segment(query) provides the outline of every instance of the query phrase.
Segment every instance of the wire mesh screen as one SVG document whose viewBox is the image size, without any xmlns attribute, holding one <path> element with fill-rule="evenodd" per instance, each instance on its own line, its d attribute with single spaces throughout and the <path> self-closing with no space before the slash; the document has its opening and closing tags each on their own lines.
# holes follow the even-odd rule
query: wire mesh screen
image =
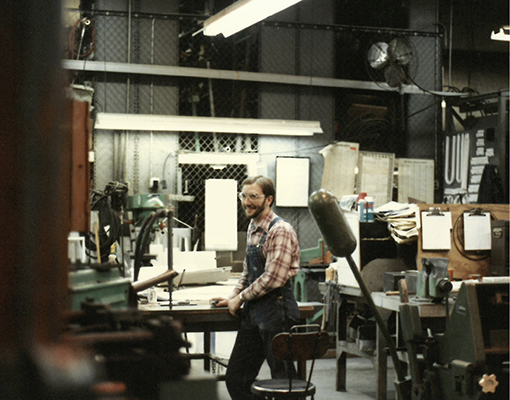
<svg viewBox="0 0 510 400">
<path fill-rule="evenodd" d="M 131 194 L 148 192 L 150 178 L 159 177 L 168 184 L 160 190 L 166 193 L 189 193 L 194 195 L 194 202 L 179 202 L 177 217 L 192 226 L 202 223 L 204 180 L 213 178 L 242 180 L 247 174 L 246 165 L 178 164 L 178 156 L 181 152 L 258 154 L 265 174 L 274 178 L 276 156 L 310 157 L 310 193 L 320 188 L 323 166 L 320 150 L 334 141 L 360 142 L 360 150 L 396 153 L 396 157 L 435 158 L 440 107 L 435 97 L 427 94 L 402 94 L 397 90 L 367 89 L 365 83 L 384 82 L 386 78 L 373 76 L 367 66 L 367 51 L 376 39 L 389 41 L 403 35 L 413 43 L 413 72 L 408 81 L 429 90 L 441 90 L 441 43 L 439 34 L 377 28 L 356 28 L 333 25 L 333 17 L 323 18 L 320 24 L 266 21 L 229 38 L 207 37 L 198 32 L 205 17 L 203 2 L 131 1 L 104 0 L 95 2 L 95 10 L 64 10 L 64 24 L 69 38 L 66 52 L 68 59 L 96 62 L 95 70 L 70 71 L 71 82 L 94 88 L 93 108 L 97 112 L 200 116 L 214 117 L 313 120 L 320 121 L 324 134 L 311 137 L 277 137 L 206 132 L 166 132 L 94 131 L 94 188 L 101 189 L 111 180 L 129 181 Z M 316 247 L 320 234 L 306 208 L 280 207 L 275 210 L 295 227 L 302 247 Z M 210 71 L 238 71 L 242 79 L 219 77 Z M 307 78 L 282 85 L 279 76 Z M 315 11 L 307 13 L 302 8 L 301 20 L 311 20 Z M 247 222 L 240 213 L 239 231 L 245 229 Z"/>
<path fill-rule="evenodd" d="M 247 170 L 246 165 L 221 165 L 223 166 L 204 164 L 181 164 L 179 167 L 182 175 L 183 195 L 193 196 L 194 200 L 191 202 L 184 202 L 179 205 L 178 212 L 178 219 L 198 230 L 198 232 L 204 232 L 204 225 L 205 217 L 204 213 L 205 205 L 205 181 L 209 179 L 232 179 L 238 181 L 238 193 L 241 189 L 240 184 L 247 176 Z M 243 210 L 240 202 L 238 202 L 238 231 L 246 231 L 248 222 L 243 216 Z M 217 210 L 219 214 L 223 210 Z M 200 241 L 200 245 L 204 241 Z"/>
<path fill-rule="evenodd" d="M 258 135 L 238 135 L 214 133 L 181 133 L 179 136 L 179 149 L 185 151 L 208 152 L 224 152 L 228 153 L 232 152 L 239 153 L 249 153 L 258 151 Z"/>
</svg>

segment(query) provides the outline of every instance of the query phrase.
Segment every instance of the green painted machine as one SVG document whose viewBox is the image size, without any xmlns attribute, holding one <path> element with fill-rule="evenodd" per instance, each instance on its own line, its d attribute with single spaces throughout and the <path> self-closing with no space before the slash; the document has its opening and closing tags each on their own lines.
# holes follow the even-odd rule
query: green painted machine
<svg viewBox="0 0 510 400">
<path fill-rule="evenodd" d="M 327 267 L 331 261 L 331 253 L 328 249 L 323 239 L 319 239 L 318 246 L 314 248 L 302 249 L 300 251 L 300 260 L 301 266 L 320 266 Z"/>
<path fill-rule="evenodd" d="M 489 399 L 509 399 L 509 283 L 468 281 L 462 284 L 443 332 L 432 332 L 424 327 L 420 318 L 418 307 L 407 302 L 400 306 L 401 325 L 409 361 L 409 370 L 412 382 L 411 396 L 412 400 L 466 400 Z"/>
<path fill-rule="evenodd" d="M 145 219 L 149 217 L 151 213 L 161 208 L 165 207 L 165 195 L 161 194 L 137 194 L 132 196 L 128 197 L 127 201 L 126 210 L 133 212 L 133 221 L 135 226 L 139 226 Z"/>
<path fill-rule="evenodd" d="M 416 294 L 418 298 L 431 300 L 433 302 L 443 302 L 452 289 L 452 285 L 449 279 L 448 268 L 449 260 L 446 258 L 422 258 L 422 269 L 418 272 L 417 279 L 417 285 Z"/>
<path fill-rule="evenodd" d="M 119 308 L 128 307 L 131 285 L 130 279 L 122 277 L 118 268 L 111 266 L 114 268 L 90 268 L 79 270 L 69 272 L 68 284 L 69 290 L 69 309 L 77 311 L 82 309 L 82 303 L 108 304 L 110 308 Z"/>
</svg>

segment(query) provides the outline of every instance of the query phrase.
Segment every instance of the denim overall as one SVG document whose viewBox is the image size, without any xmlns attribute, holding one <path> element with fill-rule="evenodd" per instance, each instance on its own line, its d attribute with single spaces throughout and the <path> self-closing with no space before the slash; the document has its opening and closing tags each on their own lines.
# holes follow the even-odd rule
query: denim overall
<svg viewBox="0 0 510 400">
<path fill-rule="evenodd" d="M 271 354 L 270 347 L 273 337 L 280 332 L 289 330 L 291 326 L 299 320 L 299 310 L 291 288 L 291 284 L 288 280 L 283 287 L 275 289 L 260 298 L 244 302 L 241 324 L 229 362 L 226 377 L 227 388 L 232 400 L 245 400 L 253 398 L 250 388 L 251 384 L 255 380 L 264 361 L 267 360 L 273 378 L 287 378 L 287 368 L 291 367 L 294 377 L 295 373 L 293 366 L 275 359 Z M 258 244 L 247 246 L 246 259 L 248 270 L 248 277 L 250 286 L 264 271 L 266 260 L 262 252 L 262 245 L 266 242 L 267 231 L 262 236 Z M 275 223 L 283 218 L 277 217 L 270 224 L 268 230 L 272 228 Z"/>
<path fill-rule="evenodd" d="M 247 302 L 244 307 L 244 312 L 253 324 L 257 325 L 261 330 L 270 331 L 280 331 L 289 330 L 293 321 L 297 322 L 299 318 L 299 310 L 291 288 L 291 282 L 287 281 L 283 287 L 275 289 L 260 298 Z M 248 278 L 250 286 L 259 277 L 264 273 L 266 260 L 262 252 L 262 247 L 266 240 L 268 232 L 264 232 L 258 244 L 247 246 L 246 257 L 248 272 Z M 271 221 L 268 230 L 272 228 L 276 222 L 283 220 L 280 216 Z"/>
</svg>

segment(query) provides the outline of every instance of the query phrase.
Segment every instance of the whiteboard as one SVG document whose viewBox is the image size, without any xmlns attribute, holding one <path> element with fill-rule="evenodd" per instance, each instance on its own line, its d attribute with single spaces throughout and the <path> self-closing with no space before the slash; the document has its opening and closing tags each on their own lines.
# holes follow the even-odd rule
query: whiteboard
<svg viewBox="0 0 510 400">
<path fill-rule="evenodd" d="M 308 207 L 309 187 L 309 158 L 283 157 L 276 157 L 276 206 L 281 207 Z"/>
<path fill-rule="evenodd" d="M 205 180 L 205 217 L 204 236 L 205 250 L 233 251 L 237 250 L 237 180 L 213 179 Z"/>
</svg>

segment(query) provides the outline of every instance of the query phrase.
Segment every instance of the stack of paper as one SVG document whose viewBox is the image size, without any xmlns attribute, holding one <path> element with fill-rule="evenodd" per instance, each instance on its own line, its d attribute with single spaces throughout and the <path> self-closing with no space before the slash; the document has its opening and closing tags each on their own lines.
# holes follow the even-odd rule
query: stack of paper
<svg viewBox="0 0 510 400">
<path fill-rule="evenodd" d="M 399 244 L 412 242 L 417 240 L 418 236 L 418 228 L 417 217 L 419 216 L 417 204 L 398 203 L 396 202 L 390 202 L 374 210 L 377 218 L 388 223 L 388 228 L 393 239 Z"/>
</svg>

